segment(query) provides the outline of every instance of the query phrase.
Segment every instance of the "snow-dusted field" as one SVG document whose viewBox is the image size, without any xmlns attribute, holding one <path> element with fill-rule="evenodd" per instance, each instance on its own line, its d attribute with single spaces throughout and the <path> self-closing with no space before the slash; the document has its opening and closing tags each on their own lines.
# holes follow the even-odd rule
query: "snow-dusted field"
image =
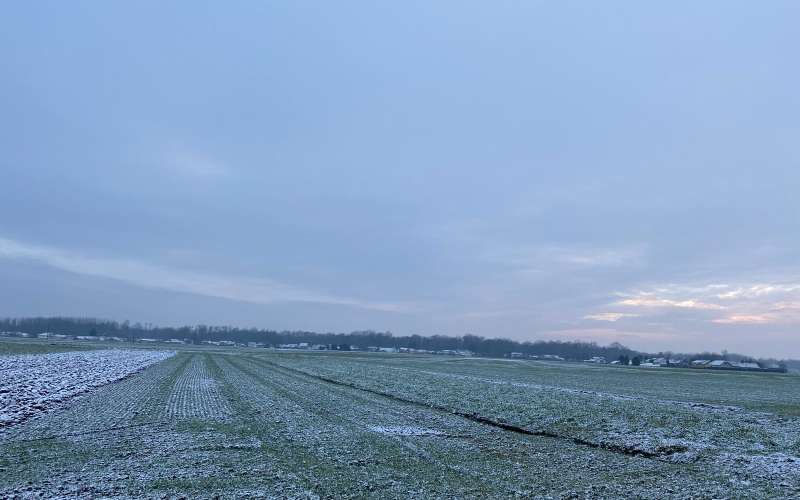
<svg viewBox="0 0 800 500">
<path fill-rule="evenodd" d="M 119 380 L 174 355 L 174 352 L 143 351 L 131 350 L 101 350 L 93 351 L 7 356 L 0 356 L 0 428 L 19 423 L 51 409 L 59 403 L 103 385 Z"/>
<path fill-rule="evenodd" d="M 183 348 L 174 356 L 118 383 L 104 385 L 51 411 L 0 433 L 0 497 L 189 497 L 364 498 L 500 498 L 523 497 L 564 498 L 797 498 L 800 494 L 800 377 L 781 375 L 703 374 L 677 370 L 632 370 L 523 362 L 511 363 L 431 357 L 281 353 L 257 350 Z"/>
<path fill-rule="evenodd" d="M 231 410 L 225 399 L 219 392 L 219 384 L 210 373 L 206 364 L 200 356 L 194 356 L 189 362 L 186 368 L 175 382 L 165 408 L 164 418 L 171 419 L 192 418 L 214 420 L 224 420 L 230 415 Z"/>
</svg>

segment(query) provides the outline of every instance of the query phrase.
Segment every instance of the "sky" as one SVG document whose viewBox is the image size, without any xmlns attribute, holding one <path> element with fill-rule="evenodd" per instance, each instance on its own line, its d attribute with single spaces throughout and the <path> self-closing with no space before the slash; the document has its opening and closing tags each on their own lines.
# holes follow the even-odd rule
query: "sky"
<svg viewBox="0 0 800 500">
<path fill-rule="evenodd" d="M 800 127 L 799 2 L 790 1 L 561 2 L 443 1 L 386 2 L 84 2 L 17 2 L 4 4 L 0 24 L 0 316 L 68 315 L 148 322 L 164 325 L 205 324 L 340 332 L 368 329 L 405 334 L 478 335 L 518 339 L 617 342 L 646 351 L 729 351 L 784 358 L 800 356 Z"/>
</svg>

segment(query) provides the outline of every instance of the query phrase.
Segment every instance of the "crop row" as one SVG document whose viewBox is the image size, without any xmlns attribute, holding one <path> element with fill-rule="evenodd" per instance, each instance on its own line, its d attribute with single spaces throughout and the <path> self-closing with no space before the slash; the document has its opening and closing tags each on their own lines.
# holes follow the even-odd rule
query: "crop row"
<svg viewBox="0 0 800 500">
<path fill-rule="evenodd" d="M 188 365 L 176 379 L 166 403 L 164 414 L 165 420 L 185 419 L 226 420 L 232 412 L 219 389 L 218 383 L 210 372 L 204 357 L 196 355 L 191 357 Z"/>
</svg>

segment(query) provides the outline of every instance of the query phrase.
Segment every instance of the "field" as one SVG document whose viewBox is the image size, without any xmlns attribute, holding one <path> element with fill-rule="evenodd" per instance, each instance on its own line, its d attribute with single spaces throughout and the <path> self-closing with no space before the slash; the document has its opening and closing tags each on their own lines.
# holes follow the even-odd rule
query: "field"
<svg viewBox="0 0 800 500">
<path fill-rule="evenodd" d="M 6 355 L 25 354 L 35 354 L 59 352 L 66 352 L 82 350 L 89 350 L 103 346 L 95 344 L 89 344 L 82 342 L 47 341 L 36 339 L 22 339 L 4 338 L 0 340 L 0 356 Z"/>
<path fill-rule="evenodd" d="M 135 373 L 66 399 L 23 422 L 0 429 L 0 497 L 70 496 L 153 497 L 257 497 L 506 498 L 510 497 L 787 498 L 800 496 L 800 378 L 791 375 L 638 369 L 541 362 L 357 353 L 278 352 L 262 349 L 193 349 L 186 347 Z"/>
</svg>

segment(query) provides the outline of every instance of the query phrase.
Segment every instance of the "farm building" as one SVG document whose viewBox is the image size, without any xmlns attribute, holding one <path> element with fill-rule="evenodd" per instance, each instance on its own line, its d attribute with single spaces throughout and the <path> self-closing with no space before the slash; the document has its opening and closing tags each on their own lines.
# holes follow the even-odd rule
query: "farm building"
<svg viewBox="0 0 800 500">
<path fill-rule="evenodd" d="M 739 362 L 726 360 L 693 360 L 688 367 L 695 368 L 721 370 L 750 371 L 785 372 L 785 368 L 777 365 L 763 366 L 755 361 L 743 361 Z"/>
</svg>

